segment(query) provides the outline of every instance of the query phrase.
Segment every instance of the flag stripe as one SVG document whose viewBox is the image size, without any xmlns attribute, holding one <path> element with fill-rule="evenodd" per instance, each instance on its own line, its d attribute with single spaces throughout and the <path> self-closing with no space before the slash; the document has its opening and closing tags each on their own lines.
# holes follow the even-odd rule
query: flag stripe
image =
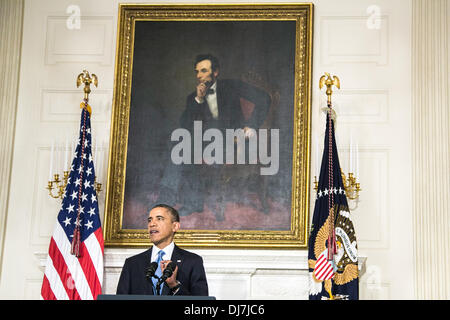
<svg viewBox="0 0 450 320">
<path fill-rule="evenodd" d="M 61 280 L 58 274 L 58 273 L 54 267 L 53 262 L 50 256 L 50 254 L 47 259 L 46 271 L 44 276 L 46 277 L 49 283 L 49 287 L 44 288 L 49 290 L 47 291 L 45 290 L 41 291 L 41 293 L 45 299 L 45 294 L 49 291 L 50 293 L 51 292 L 50 296 L 54 296 L 57 299 L 61 299 L 65 300 L 69 299 L 69 298 Z"/>
<path fill-rule="evenodd" d="M 86 240 L 80 244 L 80 256 L 78 259 L 85 276 L 88 279 L 93 279 L 89 286 L 92 295 L 95 300 L 97 295 L 101 293 L 101 285 L 99 281 L 95 267 L 91 259 L 91 257 L 86 246 Z M 91 235 L 88 239 L 95 236 Z"/>
<path fill-rule="evenodd" d="M 52 263 L 69 298 L 72 299 L 79 299 L 79 295 L 76 289 L 72 280 L 72 276 L 66 265 L 64 258 L 58 248 L 54 240 L 55 239 L 51 239 L 49 251 L 49 256 L 51 257 Z"/>
<path fill-rule="evenodd" d="M 49 284 L 49 288 L 52 292 L 56 299 L 61 300 L 68 300 L 69 298 L 60 277 L 53 264 L 53 262 L 50 256 L 50 254 L 47 258 L 47 265 L 45 271 L 45 276 L 47 277 Z"/>
<path fill-rule="evenodd" d="M 103 272 L 103 241 L 102 230 L 98 229 L 85 240 L 86 249 L 87 249 L 92 260 L 93 265 L 95 268 L 98 278 L 102 280 Z"/>
<path fill-rule="evenodd" d="M 317 262 L 316 267 L 316 269 L 315 267 L 317 273 L 321 272 L 323 269 L 328 267 L 327 262 L 327 260 L 323 257 L 325 256 L 321 256 Z"/>
<path fill-rule="evenodd" d="M 327 280 L 331 279 L 334 274 L 334 273 L 332 268 L 324 277 L 325 280 Z"/>
<path fill-rule="evenodd" d="M 69 270 L 72 275 L 72 278 L 78 291 L 80 299 L 84 300 L 87 299 L 92 299 L 92 296 L 90 292 L 89 285 L 79 263 L 78 258 L 71 254 L 71 244 L 68 239 L 64 231 L 58 222 L 56 225 L 56 230 L 53 238 L 65 260 L 67 266 Z"/>
<path fill-rule="evenodd" d="M 315 269 L 318 271 L 319 271 L 326 266 L 326 260 L 322 258 L 318 258 L 320 259 L 317 261 Z"/>
<path fill-rule="evenodd" d="M 317 278 L 321 280 L 325 279 L 325 276 L 323 275 L 328 274 L 328 272 L 332 271 L 332 269 L 328 267 L 322 270 L 322 271 L 318 273 L 317 277 L 319 277 Z"/>
<path fill-rule="evenodd" d="M 47 297 L 48 300 L 55 300 L 57 299 L 55 295 L 54 295 L 49 283 L 48 279 L 44 273 L 43 285 L 42 283 L 41 293 L 41 297 Z"/>
<path fill-rule="evenodd" d="M 104 254 L 104 242 L 102 229 L 97 229 L 94 233 L 96 237 L 102 253 L 103 256 Z"/>
<path fill-rule="evenodd" d="M 333 271 L 332 267 L 329 265 L 328 264 L 327 268 L 326 268 L 320 273 L 320 277 L 323 279 L 327 279 L 327 278 Z"/>
<path fill-rule="evenodd" d="M 323 270 L 327 270 L 328 268 L 328 266 L 324 263 L 321 267 L 315 270 L 315 271 L 317 275 L 321 275 L 323 271 Z"/>
<path fill-rule="evenodd" d="M 53 266 L 52 259 L 48 255 L 45 270 L 44 277 L 47 278 L 49 283 L 47 287 L 42 286 L 41 293 L 42 297 L 45 297 L 48 292 L 52 293 L 49 295 L 55 297 L 55 299 L 64 299 L 64 298 L 68 299 L 66 290 L 62 284 L 58 274 Z M 47 298 L 50 299 L 50 297 Z"/>
<path fill-rule="evenodd" d="M 332 266 L 328 263 L 327 263 L 324 268 L 323 268 L 319 271 L 318 272 L 318 276 L 321 277 L 321 278 L 331 270 L 331 271 L 333 270 Z"/>
<path fill-rule="evenodd" d="M 318 259 L 316 262 L 314 270 L 314 274 L 317 280 L 327 280 L 332 278 L 334 274 L 334 271 L 332 266 L 330 262 L 326 257 L 327 250 L 326 250 L 320 254 Z"/>
</svg>

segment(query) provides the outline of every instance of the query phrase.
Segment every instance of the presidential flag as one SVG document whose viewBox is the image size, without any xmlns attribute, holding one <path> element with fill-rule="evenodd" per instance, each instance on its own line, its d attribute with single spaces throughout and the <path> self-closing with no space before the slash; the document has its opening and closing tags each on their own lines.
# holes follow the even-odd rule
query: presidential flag
<svg viewBox="0 0 450 320">
<path fill-rule="evenodd" d="M 49 250 L 41 292 L 41 297 L 46 300 L 56 300 L 65 299 L 75 300 L 96 299 L 101 292 L 103 276 L 103 266 L 104 244 L 99 214 L 98 201 L 94 183 L 95 179 L 95 172 L 92 151 L 92 140 L 89 107 L 86 100 L 82 109 L 79 137 L 61 207 L 57 219 L 53 235 L 50 241 Z"/>
<path fill-rule="evenodd" d="M 355 231 L 351 218 L 346 195 L 343 183 L 338 154 L 335 140 L 334 125 L 331 115 L 332 110 L 330 105 L 327 114 L 327 122 L 324 143 L 324 148 L 318 184 L 317 194 L 310 233 L 308 248 L 308 261 L 310 280 L 309 300 L 344 299 L 355 300 L 359 298 L 358 287 L 358 274 L 357 245 Z"/>
</svg>

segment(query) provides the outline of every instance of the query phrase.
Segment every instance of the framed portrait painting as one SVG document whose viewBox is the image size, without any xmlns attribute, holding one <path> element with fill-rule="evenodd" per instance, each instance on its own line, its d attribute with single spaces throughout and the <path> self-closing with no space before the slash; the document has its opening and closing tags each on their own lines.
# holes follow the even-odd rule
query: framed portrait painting
<svg viewBox="0 0 450 320">
<path fill-rule="evenodd" d="M 273 5 L 130 5 L 119 5 L 116 63 L 104 229 L 105 246 L 148 247 L 147 219 L 149 211 L 154 205 L 162 203 L 173 206 L 180 214 L 181 229 L 175 236 L 176 244 L 186 247 L 260 248 L 306 248 L 308 235 L 310 146 L 312 30 L 313 4 Z"/>
</svg>

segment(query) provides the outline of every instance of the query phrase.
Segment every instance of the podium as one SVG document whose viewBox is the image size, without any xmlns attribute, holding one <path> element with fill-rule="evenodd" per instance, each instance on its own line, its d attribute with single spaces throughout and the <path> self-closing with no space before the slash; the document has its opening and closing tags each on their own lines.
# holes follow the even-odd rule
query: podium
<svg viewBox="0 0 450 320">
<path fill-rule="evenodd" d="M 97 300 L 173 300 L 216 300 L 216 298 L 212 296 L 178 296 L 176 295 L 174 296 L 141 295 L 122 295 L 106 294 L 102 294 L 97 296 Z"/>
</svg>

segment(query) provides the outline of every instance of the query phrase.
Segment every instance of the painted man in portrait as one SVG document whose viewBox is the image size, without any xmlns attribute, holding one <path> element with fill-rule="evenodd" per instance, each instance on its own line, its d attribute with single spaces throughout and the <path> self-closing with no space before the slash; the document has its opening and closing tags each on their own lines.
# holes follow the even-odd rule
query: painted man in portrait
<svg viewBox="0 0 450 320">
<path fill-rule="evenodd" d="M 253 129 L 258 129 L 266 119 L 271 101 L 270 96 L 264 91 L 240 80 L 234 79 L 220 79 L 220 66 L 217 58 L 209 54 L 202 54 L 197 56 L 194 62 L 194 67 L 197 83 L 195 90 L 187 97 L 185 109 L 180 118 L 180 126 L 188 130 L 194 137 L 194 122 L 201 121 L 202 131 L 214 128 L 220 130 L 224 139 L 226 136 L 225 129 L 242 129 L 246 138 L 256 133 Z M 181 216 L 197 212 L 202 212 L 205 204 L 214 212 L 217 221 L 222 221 L 224 217 L 225 194 L 232 185 L 226 182 L 232 182 L 232 177 L 224 177 L 224 163 L 202 164 L 191 164 L 179 164 L 179 181 L 168 180 L 163 178 L 159 201 L 182 204 L 179 210 Z M 169 165 L 170 170 L 175 169 L 173 165 Z M 173 198 L 178 193 L 178 199 Z M 203 142 L 203 146 L 208 143 Z"/>
</svg>

